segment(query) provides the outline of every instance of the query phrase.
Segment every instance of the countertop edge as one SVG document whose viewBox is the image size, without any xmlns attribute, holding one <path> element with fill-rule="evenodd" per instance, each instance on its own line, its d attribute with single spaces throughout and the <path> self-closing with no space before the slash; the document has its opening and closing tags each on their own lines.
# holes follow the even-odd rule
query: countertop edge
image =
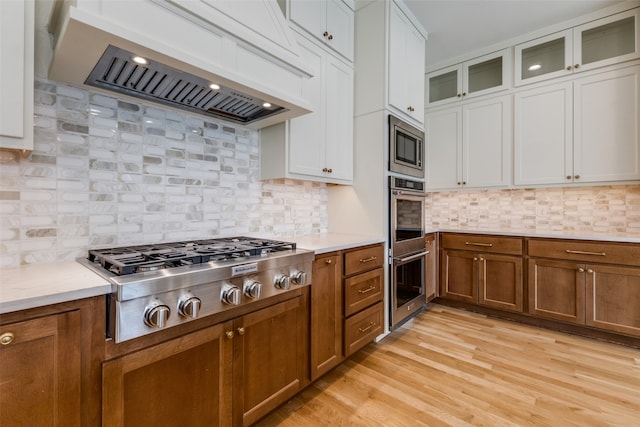
<svg viewBox="0 0 640 427">
<path fill-rule="evenodd" d="M 486 230 L 478 229 L 478 230 L 446 228 L 438 229 L 433 228 L 425 230 L 425 234 L 434 233 L 449 233 L 472 234 L 480 234 L 535 238 L 544 238 L 555 239 L 574 240 L 597 241 L 627 243 L 640 243 L 640 237 L 628 236 L 624 236 L 573 234 L 555 234 L 551 232 L 526 232 L 514 231 Z"/>
<path fill-rule="evenodd" d="M 350 249 L 358 247 L 382 243 L 386 242 L 386 238 L 380 237 L 359 235 L 355 235 L 332 233 L 329 233 L 316 236 L 302 236 L 296 240 L 297 247 L 312 251 L 317 255 L 338 251 Z"/>
<path fill-rule="evenodd" d="M 106 295 L 111 293 L 111 285 L 107 284 L 100 286 L 94 286 L 89 288 L 73 290 L 45 295 L 32 297 L 5 302 L 0 302 L 0 314 L 4 314 L 24 310 L 73 301 L 97 296 Z"/>
</svg>

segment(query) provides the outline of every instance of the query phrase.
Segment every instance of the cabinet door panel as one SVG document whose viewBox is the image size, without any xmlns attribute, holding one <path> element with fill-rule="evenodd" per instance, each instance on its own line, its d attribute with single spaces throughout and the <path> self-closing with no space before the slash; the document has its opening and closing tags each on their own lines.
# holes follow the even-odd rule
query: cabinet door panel
<svg viewBox="0 0 640 427">
<path fill-rule="evenodd" d="M 511 136 L 510 127 L 511 113 L 511 98 L 508 96 L 466 105 L 463 109 L 463 153 L 462 157 L 463 171 L 463 181 L 467 187 L 491 187 L 509 185 L 509 173 Z"/>
<path fill-rule="evenodd" d="M 462 111 L 461 107 L 458 107 L 429 113 L 426 118 L 427 143 L 426 154 L 427 169 L 425 173 L 428 189 L 439 189 L 456 188 L 461 180 L 461 172 L 458 165 L 458 159 L 461 154 L 462 148 Z"/>
<path fill-rule="evenodd" d="M 343 358 L 342 345 L 343 328 L 342 311 L 343 300 L 342 281 L 342 270 L 341 255 L 332 255 L 315 259 L 313 267 L 313 282 L 311 289 L 311 379 L 315 380 L 340 363 Z"/>
<path fill-rule="evenodd" d="M 573 323 L 584 324 L 585 316 L 585 280 L 584 269 L 584 265 L 568 262 L 554 261 L 535 259 L 529 259 L 529 265 L 528 286 L 529 290 L 528 309 L 530 314 L 541 316 Z"/>
<path fill-rule="evenodd" d="M 628 334 L 640 336 L 640 268 L 632 268 L 596 265 L 587 265 L 586 319 L 586 324 L 600 328 Z"/>
<path fill-rule="evenodd" d="M 329 46 L 349 60 L 353 60 L 354 26 L 354 13 L 344 2 L 340 1 L 330 0 L 326 2 L 326 21 L 327 31 L 332 37 L 328 42 Z"/>
<path fill-rule="evenodd" d="M 435 233 L 432 233 L 425 236 L 425 249 L 428 253 L 425 258 L 425 293 L 427 301 L 428 302 L 435 298 L 439 295 L 437 283 L 438 276 L 437 253 L 437 242 Z"/>
<path fill-rule="evenodd" d="M 407 103 L 412 109 L 407 113 L 421 124 L 424 120 L 424 80 L 425 54 L 425 40 L 418 30 L 411 25 L 408 25 L 406 42 L 407 44 L 407 56 L 406 61 L 407 75 L 405 84 L 406 86 L 405 91 L 407 99 Z"/>
<path fill-rule="evenodd" d="M 628 180 L 640 180 L 640 66 L 636 66 L 591 76 L 575 80 L 574 87 L 575 134 L 574 145 L 574 175 L 579 176 L 578 182 L 586 182 Z"/>
<path fill-rule="evenodd" d="M 474 303 L 478 303 L 477 292 L 478 272 L 477 255 L 473 253 L 454 251 L 443 251 L 441 273 L 441 291 L 442 297 Z"/>
<path fill-rule="evenodd" d="M 315 37 L 320 39 L 324 39 L 323 34 L 326 29 L 326 0 L 295 0 L 290 2 L 290 19 L 305 29 Z"/>
<path fill-rule="evenodd" d="M 81 361 L 80 324 L 81 316 L 79 311 L 73 311 L 12 324 L 4 325 L 0 328 L 0 334 L 14 334 L 13 342 L 0 346 L 0 426 L 42 426 L 47 425 L 80 426 L 80 394 L 81 382 L 80 365 Z"/>
<path fill-rule="evenodd" d="M 573 84 L 569 82 L 521 92 L 515 94 L 514 141 L 514 180 L 516 185 L 543 184 L 550 184 L 572 182 L 566 178 L 573 175 L 572 153 L 573 149 L 573 110 L 572 106 Z"/>
<path fill-rule="evenodd" d="M 518 257 L 484 254 L 480 256 L 480 261 L 479 300 L 479 304 L 485 305 L 508 310 L 522 312 L 523 302 L 522 292 L 523 288 L 522 267 L 522 258 Z"/>
<path fill-rule="evenodd" d="M 351 181 L 353 177 L 353 97 L 347 95 L 353 92 L 353 69 L 327 54 L 326 71 L 326 153 L 325 166 L 333 171 L 327 175 L 331 178 Z"/>
<path fill-rule="evenodd" d="M 300 296 L 247 315 L 233 322 L 236 336 L 233 340 L 234 416 L 235 421 L 242 420 L 243 426 L 252 424 L 295 394 L 308 382 L 307 377 L 308 354 L 306 350 L 308 343 L 308 323 L 305 315 L 309 314 L 304 306 L 306 299 Z"/>
<path fill-rule="evenodd" d="M 573 31 L 570 29 L 564 31 L 552 34 L 515 46 L 515 86 L 542 81 L 546 79 L 572 74 L 573 56 Z"/>
</svg>

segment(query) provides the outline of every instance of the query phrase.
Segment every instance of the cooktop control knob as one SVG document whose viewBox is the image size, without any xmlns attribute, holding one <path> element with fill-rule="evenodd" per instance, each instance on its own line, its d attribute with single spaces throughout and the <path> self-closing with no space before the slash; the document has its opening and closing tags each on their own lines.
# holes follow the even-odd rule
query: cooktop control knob
<svg viewBox="0 0 640 427">
<path fill-rule="evenodd" d="M 261 289 L 262 285 L 260 281 L 248 280 L 244 282 L 243 289 L 243 294 L 248 297 L 255 299 L 259 299 L 261 294 Z"/>
<path fill-rule="evenodd" d="M 184 317 L 197 318 L 200 310 L 201 304 L 200 298 L 196 297 L 191 294 L 185 294 L 178 302 L 178 313 Z"/>
<path fill-rule="evenodd" d="M 223 303 L 231 305 L 238 305 L 240 298 L 240 290 L 237 286 L 231 285 L 224 285 L 221 290 L 220 298 Z"/>
<path fill-rule="evenodd" d="M 276 288 L 284 290 L 288 290 L 290 287 L 290 280 L 289 276 L 284 275 L 280 275 L 275 277 L 274 284 Z"/>
<path fill-rule="evenodd" d="M 294 285 L 305 285 L 306 283 L 306 273 L 302 271 L 298 271 L 293 274 L 292 273 L 291 280 Z"/>
<path fill-rule="evenodd" d="M 144 321 L 147 326 L 151 327 L 160 328 L 164 328 L 168 319 L 169 319 L 171 310 L 168 306 L 160 303 L 155 302 L 145 307 L 144 317 Z"/>
</svg>

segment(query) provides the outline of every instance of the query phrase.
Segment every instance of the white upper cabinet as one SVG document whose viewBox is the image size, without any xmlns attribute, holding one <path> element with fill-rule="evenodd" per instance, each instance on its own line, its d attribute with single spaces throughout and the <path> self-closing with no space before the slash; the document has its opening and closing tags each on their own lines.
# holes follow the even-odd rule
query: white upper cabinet
<svg viewBox="0 0 640 427">
<path fill-rule="evenodd" d="M 353 61 L 354 29 L 354 15 L 353 6 L 341 0 L 290 0 L 290 20 L 298 25 L 313 36 L 350 61 Z"/>
<path fill-rule="evenodd" d="M 463 100 L 492 93 L 509 88 L 510 80 L 511 49 L 506 49 L 442 69 L 427 75 L 426 99 L 430 107 L 458 100 Z"/>
<path fill-rule="evenodd" d="M 638 27 L 640 16 L 640 9 L 631 10 L 597 20 L 560 32 L 552 34 L 515 46 L 515 86 L 532 83 L 577 72 L 585 71 L 621 62 L 640 58 L 640 33 Z"/>
<path fill-rule="evenodd" d="M 34 1 L 0 1 L 0 148 L 23 150 L 33 150 L 34 61 L 35 7 Z"/>
<path fill-rule="evenodd" d="M 423 93 L 424 81 L 423 77 L 425 62 L 425 39 L 411 21 L 396 4 L 392 3 L 390 15 L 389 56 L 389 104 L 422 124 L 424 113 L 424 98 Z"/>
<path fill-rule="evenodd" d="M 511 146 L 511 95 L 494 98 L 479 100 L 430 112 L 426 117 L 427 142 L 426 155 L 427 169 L 426 173 L 427 189 L 434 190 L 461 188 L 480 188 L 505 187 L 510 184 Z"/>
<path fill-rule="evenodd" d="M 562 184 L 627 181 L 640 179 L 640 66 L 633 66 L 587 76 L 567 82 L 540 87 L 515 93 L 514 152 L 514 181 L 516 185 Z"/>
</svg>

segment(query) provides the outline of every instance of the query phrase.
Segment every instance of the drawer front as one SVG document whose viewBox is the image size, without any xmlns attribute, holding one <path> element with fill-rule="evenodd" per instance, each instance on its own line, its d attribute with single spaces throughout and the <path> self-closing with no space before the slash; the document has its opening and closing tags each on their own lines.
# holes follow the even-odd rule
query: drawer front
<svg viewBox="0 0 640 427">
<path fill-rule="evenodd" d="M 384 270 L 381 267 L 375 270 L 367 272 L 345 279 L 344 291 L 345 311 L 345 316 L 349 316 L 377 302 L 382 300 L 382 295 Z"/>
<path fill-rule="evenodd" d="M 358 313 L 350 317 L 345 320 L 344 334 L 345 350 L 345 356 L 346 358 L 374 340 L 374 338 L 383 332 L 383 303 L 379 302 L 373 306 Z"/>
<path fill-rule="evenodd" d="M 464 234 L 456 234 L 446 233 L 442 235 L 442 244 L 443 248 L 450 249 L 466 250 L 470 251 L 486 253 L 497 253 L 517 255 L 522 255 L 523 251 L 523 247 L 522 238 L 518 237 L 492 236 L 486 235 Z"/>
<path fill-rule="evenodd" d="M 384 257 L 384 250 L 382 245 L 378 245 L 376 246 L 363 248 L 345 253 L 344 258 L 345 275 L 347 276 L 381 267 L 383 265 Z"/>
<path fill-rule="evenodd" d="M 528 241 L 528 253 L 530 257 L 536 257 L 557 259 L 561 259 L 597 263 L 607 263 L 634 266 L 640 266 L 640 244 L 585 242 L 565 240 L 555 240 L 533 239 Z"/>
</svg>

